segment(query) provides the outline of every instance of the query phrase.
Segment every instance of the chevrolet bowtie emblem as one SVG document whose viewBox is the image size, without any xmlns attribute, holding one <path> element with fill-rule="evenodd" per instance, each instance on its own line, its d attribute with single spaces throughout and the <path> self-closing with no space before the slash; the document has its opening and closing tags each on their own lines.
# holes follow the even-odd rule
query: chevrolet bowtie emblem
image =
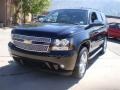
<svg viewBox="0 0 120 90">
<path fill-rule="evenodd" d="M 24 40 L 23 43 L 28 44 L 32 44 L 32 41 L 28 40 Z"/>
</svg>

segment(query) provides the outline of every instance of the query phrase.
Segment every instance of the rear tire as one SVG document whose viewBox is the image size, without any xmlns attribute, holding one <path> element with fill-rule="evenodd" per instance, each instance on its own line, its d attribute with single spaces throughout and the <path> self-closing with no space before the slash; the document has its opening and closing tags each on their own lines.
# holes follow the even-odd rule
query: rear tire
<svg viewBox="0 0 120 90">
<path fill-rule="evenodd" d="M 78 78 L 81 79 L 84 77 L 87 67 L 88 55 L 88 49 L 85 47 L 84 47 L 80 50 L 77 60 L 79 62 L 77 62 L 73 72 L 73 75 Z"/>
<path fill-rule="evenodd" d="M 106 52 L 107 44 L 107 37 L 104 38 L 104 43 L 102 45 L 102 49 L 100 53 L 103 54 Z"/>
</svg>

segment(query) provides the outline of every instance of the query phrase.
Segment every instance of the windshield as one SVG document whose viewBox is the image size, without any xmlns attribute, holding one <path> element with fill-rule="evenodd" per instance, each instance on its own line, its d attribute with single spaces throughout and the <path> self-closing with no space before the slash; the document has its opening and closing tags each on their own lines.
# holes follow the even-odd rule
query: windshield
<svg viewBox="0 0 120 90">
<path fill-rule="evenodd" d="M 87 14 L 87 10 L 81 10 L 77 9 L 79 10 L 74 9 L 72 10 L 57 10 L 52 12 L 44 18 L 43 22 L 44 22 L 48 23 L 46 22 L 51 23 L 60 23 L 75 24 L 86 25 L 87 23 L 88 18 Z"/>
</svg>

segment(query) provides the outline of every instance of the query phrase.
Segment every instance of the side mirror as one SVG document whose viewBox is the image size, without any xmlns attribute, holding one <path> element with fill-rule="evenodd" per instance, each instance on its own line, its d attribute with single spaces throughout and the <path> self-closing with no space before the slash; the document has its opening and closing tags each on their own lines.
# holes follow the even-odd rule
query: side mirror
<svg viewBox="0 0 120 90">
<path fill-rule="evenodd" d="M 86 29 L 96 26 L 100 26 L 104 25 L 103 22 L 99 21 L 100 20 L 95 20 L 94 23 L 89 24 L 86 28 Z"/>
<path fill-rule="evenodd" d="M 93 27 L 95 24 L 95 26 L 99 26 L 104 25 L 102 21 L 96 20 L 92 23 Z"/>
</svg>

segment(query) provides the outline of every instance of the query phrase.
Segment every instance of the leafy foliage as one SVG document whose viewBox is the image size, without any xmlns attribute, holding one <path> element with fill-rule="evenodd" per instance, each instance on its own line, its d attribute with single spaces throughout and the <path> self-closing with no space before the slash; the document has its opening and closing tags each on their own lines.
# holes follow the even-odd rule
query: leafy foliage
<svg viewBox="0 0 120 90">
<path fill-rule="evenodd" d="M 30 12 L 32 15 L 37 14 L 41 14 L 41 13 L 46 11 L 47 10 L 49 6 L 51 1 L 49 0 L 13 0 L 15 9 L 16 9 L 16 13 L 15 11 L 13 18 L 14 19 L 14 23 L 16 23 L 18 14 L 21 13 L 24 17 L 23 16 L 24 19 L 24 23 L 25 21 L 25 16 L 29 14 Z"/>
<path fill-rule="evenodd" d="M 23 3 L 22 6 L 23 13 L 26 15 L 29 13 L 34 14 L 42 13 L 43 11 L 47 10 L 50 4 L 50 0 L 22 0 Z"/>
</svg>

